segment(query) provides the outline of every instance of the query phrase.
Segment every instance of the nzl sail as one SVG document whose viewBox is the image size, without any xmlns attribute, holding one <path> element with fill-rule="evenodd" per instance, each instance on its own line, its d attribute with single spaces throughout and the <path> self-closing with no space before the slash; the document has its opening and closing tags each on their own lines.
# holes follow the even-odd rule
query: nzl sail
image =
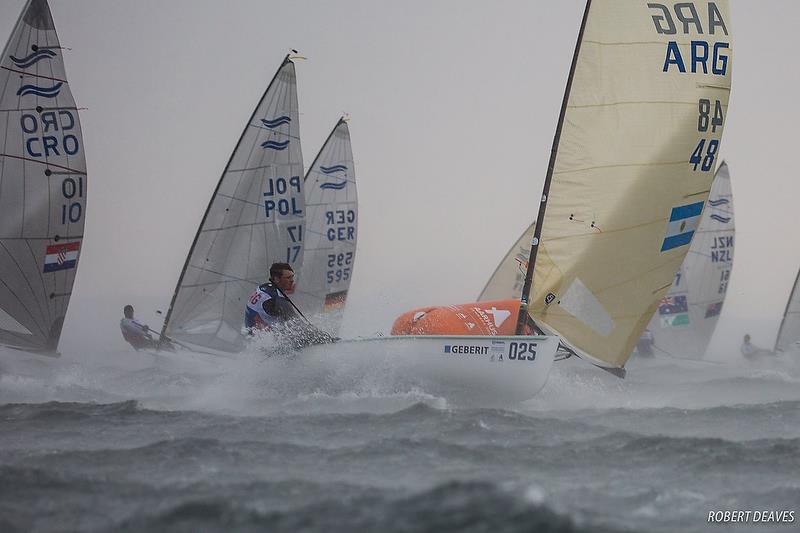
<svg viewBox="0 0 800 533">
<path fill-rule="evenodd" d="M 800 341 L 800 271 L 795 280 L 792 291 L 786 306 L 781 324 L 776 341 L 775 349 L 785 351 L 793 348 L 797 348 Z"/>
<path fill-rule="evenodd" d="M 352 278 L 356 249 L 358 214 L 356 179 L 348 122 L 342 117 L 337 123 L 311 166 L 305 178 L 306 217 L 304 242 L 305 246 L 303 263 L 295 291 L 294 299 L 306 316 L 315 315 L 321 326 L 331 332 L 338 332 L 343 315 L 343 309 Z"/>
<path fill-rule="evenodd" d="M 734 242 L 734 219 L 733 200 L 728 167 L 724 162 L 718 168 L 698 229 L 693 237 L 688 253 L 667 294 L 659 303 L 658 309 L 647 328 L 653 333 L 655 347 L 660 351 L 679 357 L 702 358 L 714 332 L 724 301 L 733 264 Z"/>
<path fill-rule="evenodd" d="M 299 131 L 295 65 L 287 55 L 248 122 L 213 194 L 180 276 L 161 335 L 219 351 L 237 352 L 244 348 L 242 329 L 246 300 L 256 286 L 267 281 L 269 267 L 274 261 L 300 265 L 303 259 L 304 211 L 303 167 Z"/>
<path fill-rule="evenodd" d="M 683 262 L 709 193 L 728 107 L 732 58 L 728 1 L 658 2 L 605 0 L 589 0 L 587 4 L 565 95 L 542 196 L 533 201 L 539 210 L 524 284 L 518 332 L 524 323 L 524 307 L 543 331 L 562 336 L 562 341 L 578 355 L 606 368 L 622 368 Z"/>
<path fill-rule="evenodd" d="M 58 344 L 74 281 L 81 249 L 86 208 L 87 181 L 83 141 L 76 106 L 67 81 L 61 49 L 47 0 L 29 0 L 16 24 L 0 60 L 0 238 L 0 343 L 25 350 L 54 354 Z"/>
</svg>

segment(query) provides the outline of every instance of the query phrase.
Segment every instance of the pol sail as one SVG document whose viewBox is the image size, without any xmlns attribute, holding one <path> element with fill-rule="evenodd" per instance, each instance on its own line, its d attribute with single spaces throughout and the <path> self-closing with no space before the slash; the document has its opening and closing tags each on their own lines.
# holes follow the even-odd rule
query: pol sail
<svg viewBox="0 0 800 533">
<path fill-rule="evenodd" d="M 309 169 L 304 181 L 306 214 L 304 243 L 305 247 L 303 264 L 297 279 L 294 300 L 306 316 L 314 317 L 311 321 L 334 334 L 338 333 L 343 316 L 343 311 L 353 273 L 356 249 L 358 214 L 356 179 L 348 121 L 343 117 L 338 121 Z"/>
<path fill-rule="evenodd" d="M 728 108 L 732 59 L 728 1 L 658 2 L 606 0 L 588 1 L 551 154 L 543 194 L 532 201 L 538 212 L 522 299 L 532 319 L 546 333 L 562 336 L 562 342 L 576 354 L 607 369 L 622 369 L 636 343 L 670 286 L 686 255 L 710 191 Z M 518 332 L 526 318 L 521 311 Z"/>
<path fill-rule="evenodd" d="M 87 181 L 83 142 L 77 110 L 66 76 L 62 52 L 47 0 L 28 0 L 2 54 L 0 65 L 0 194 L 0 343 L 21 349 L 55 355 L 72 290 L 81 251 L 86 207 Z"/>
<path fill-rule="evenodd" d="M 714 332 L 725 298 L 733 262 L 735 232 L 733 202 L 728 166 L 723 162 L 718 169 L 698 228 L 693 237 L 688 253 L 667 294 L 659 303 L 657 310 L 648 327 L 652 333 L 656 352 L 678 357 L 702 358 Z"/>
<path fill-rule="evenodd" d="M 287 55 L 248 122 L 213 194 L 182 271 L 162 331 L 163 336 L 202 347 L 227 352 L 238 352 L 244 348 L 243 321 L 246 299 L 258 285 L 267 281 L 272 262 L 286 262 L 297 268 L 303 261 L 304 210 L 303 170 L 299 131 L 295 65 Z"/>
</svg>

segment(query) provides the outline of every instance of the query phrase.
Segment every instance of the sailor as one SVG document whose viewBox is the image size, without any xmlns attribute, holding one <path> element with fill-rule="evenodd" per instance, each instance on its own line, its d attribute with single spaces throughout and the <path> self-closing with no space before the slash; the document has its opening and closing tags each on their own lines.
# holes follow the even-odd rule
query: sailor
<svg viewBox="0 0 800 533">
<path fill-rule="evenodd" d="M 248 299 L 245 310 L 245 326 L 251 334 L 259 330 L 269 330 L 277 334 L 296 348 L 312 344 L 331 342 L 335 339 L 328 334 L 316 328 L 304 319 L 287 295 L 293 291 L 294 285 L 294 271 L 288 263 L 273 263 L 270 268 L 270 274 L 268 282 L 258 286 Z"/>
<path fill-rule="evenodd" d="M 134 308 L 130 305 L 124 306 L 124 317 L 120 321 L 120 326 L 122 334 L 125 340 L 134 347 L 137 351 L 144 348 L 156 348 L 157 343 L 151 336 L 149 327 L 145 324 L 143 324 L 134 318 Z"/>
<path fill-rule="evenodd" d="M 759 356 L 766 355 L 774 355 L 774 353 L 768 350 L 760 348 L 754 345 L 750 341 L 750 334 L 745 334 L 740 350 L 743 356 L 748 359 L 753 359 Z"/>
<path fill-rule="evenodd" d="M 270 329 L 275 326 L 285 324 L 290 321 L 299 318 L 294 308 L 286 294 L 292 292 L 294 285 L 294 271 L 288 263 L 273 263 L 270 268 L 269 281 L 257 287 L 248 300 L 245 310 L 245 327 L 252 331 Z"/>
<path fill-rule="evenodd" d="M 654 354 L 653 350 L 654 344 L 654 336 L 651 330 L 645 329 L 638 342 L 636 346 L 637 353 L 641 356 L 653 356 Z"/>
</svg>

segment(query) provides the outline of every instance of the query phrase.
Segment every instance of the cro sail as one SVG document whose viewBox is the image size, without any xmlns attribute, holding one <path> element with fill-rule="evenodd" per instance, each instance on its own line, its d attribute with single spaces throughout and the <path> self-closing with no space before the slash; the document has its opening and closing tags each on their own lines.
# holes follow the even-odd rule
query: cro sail
<svg viewBox="0 0 800 533">
<path fill-rule="evenodd" d="M 589 0 L 586 7 L 554 141 L 542 196 L 531 202 L 539 210 L 522 298 L 532 319 L 547 333 L 561 335 L 563 343 L 582 357 L 607 368 L 622 368 L 683 262 L 708 197 L 728 108 L 732 55 L 728 1 L 668 3 Z"/>
<path fill-rule="evenodd" d="M 723 162 L 718 169 L 698 228 L 693 237 L 688 253 L 669 290 L 663 299 L 659 302 L 657 310 L 648 327 L 652 333 L 655 346 L 659 351 L 678 357 L 702 358 L 713 334 L 724 302 L 733 263 L 735 233 L 733 199 L 728 166 Z"/>
<path fill-rule="evenodd" d="M 214 192 L 181 273 L 162 331 L 162 336 L 214 350 L 237 352 L 244 348 L 243 321 L 246 299 L 258 285 L 267 281 L 272 262 L 286 262 L 296 267 L 303 261 L 304 211 L 303 166 L 299 134 L 299 121 L 295 66 L 287 54 L 247 124 Z"/>
<path fill-rule="evenodd" d="M 0 191 L 0 343 L 20 349 L 55 355 L 74 282 L 82 246 L 86 207 L 87 181 L 83 141 L 77 109 L 67 80 L 62 51 L 47 0 L 28 0 L 4 49 L 0 63 Z"/>
<path fill-rule="evenodd" d="M 306 213 L 304 242 L 305 246 L 303 263 L 299 275 L 293 298 L 305 315 L 316 317 L 311 320 L 332 333 L 338 332 L 349 287 L 352 279 L 356 249 L 358 217 L 356 178 L 348 122 L 342 117 L 335 126 L 309 169 L 304 181 Z"/>
</svg>

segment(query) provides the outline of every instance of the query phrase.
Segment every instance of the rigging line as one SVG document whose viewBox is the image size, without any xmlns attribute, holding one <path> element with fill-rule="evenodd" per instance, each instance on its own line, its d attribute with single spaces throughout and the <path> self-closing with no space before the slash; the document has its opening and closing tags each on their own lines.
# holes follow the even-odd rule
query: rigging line
<svg viewBox="0 0 800 533">
<path fill-rule="evenodd" d="M 42 111 L 59 110 L 70 110 L 77 111 L 82 110 L 88 108 L 81 108 L 70 106 L 40 106 Z M 38 108 L 29 108 L 18 108 L 0 109 L 0 113 L 23 112 L 38 112 Z"/>
<path fill-rule="evenodd" d="M 696 101 L 692 102 L 678 101 L 666 101 L 655 100 L 651 101 L 623 101 L 592 104 L 575 104 L 567 106 L 570 109 L 583 109 L 592 108 L 613 107 L 627 105 L 681 105 L 692 106 L 694 107 L 698 105 Z"/>
<path fill-rule="evenodd" d="M 0 241 L 33 240 L 54 240 L 54 236 L 38 237 L 33 237 L 29 236 L 27 237 L 4 237 L 0 236 Z M 82 234 L 77 236 L 59 236 L 59 239 L 83 239 Z"/>
<path fill-rule="evenodd" d="M 216 197 L 220 197 L 238 201 L 243 203 L 261 208 L 263 204 L 240 198 L 234 196 L 221 193 L 217 193 Z"/>
<path fill-rule="evenodd" d="M 0 68 L 29 77 L 40 78 L 67 83 L 69 82 L 65 79 L 63 79 L 52 77 L 39 75 L 28 72 L 18 70 L 8 67 L 4 66 L 0 66 Z"/>
<path fill-rule="evenodd" d="M 87 172 L 81 172 L 70 168 L 45 161 L 40 161 L 36 159 L 8 154 L 0 153 L 0 157 L 5 157 L 27 161 L 36 163 L 44 165 L 63 169 L 71 172 L 77 174 L 85 175 Z"/>
</svg>

